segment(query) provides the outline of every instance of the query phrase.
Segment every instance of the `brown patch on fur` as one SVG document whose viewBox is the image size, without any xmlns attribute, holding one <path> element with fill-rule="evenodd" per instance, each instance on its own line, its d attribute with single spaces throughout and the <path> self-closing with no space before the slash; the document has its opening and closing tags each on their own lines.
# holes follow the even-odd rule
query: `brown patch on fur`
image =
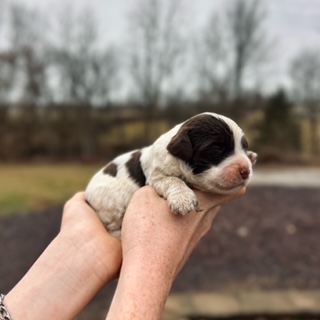
<svg viewBox="0 0 320 320">
<path fill-rule="evenodd" d="M 168 145 L 167 148 L 170 154 L 188 163 L 195 174 L 201 173 L 214 165 L 218 165 L 222 161 L 234 152 L 234 140 L 233 133 L 228 125 L 223 119 L 207 114 L 203 114 L 194 117 L 185 122 L 181 127 L 176 135 L 172 139 Z"/>
<path fill-rule="evenodd" d="M 200 128 L 206 123 L 207 123 L 212 119 L 212 115 L 198 115 L 186 121 L 181 127 L 176 135 L 172 139 L 168 145 L 167 148 L 170 154 L 179 158 L 184 161 L 189 161 L 193 154 L 193 147 L 189 135 L 193 130 Z"/>
<path fill-rule="evenodd" d="M 137 151 L 133 153 L 130 159 L 126 164 L 126 166 L 128 170 L 130 175 L 140 187 L 144 186 L 146 182 L 146 178 L 143 171 L 141 167 L 140 156 L 141 158 L 141 152 L 139 151 Z"/>
<path fill-rule="evenodd" d="M 249 147 L 247 139 L 246 140 L 245 136 L 242 136 L 241 141 L 241 145 L 244 150 L 248 150 Z"/>
<path fill-rule="evenodd" d="M 117 165 L 114 163 L 112 162 L 110 163 L 104 168 L 103 173 L 106 174 L 107 174 L 113 177 L 116 177 L 117 173 Z"/>
</svg>

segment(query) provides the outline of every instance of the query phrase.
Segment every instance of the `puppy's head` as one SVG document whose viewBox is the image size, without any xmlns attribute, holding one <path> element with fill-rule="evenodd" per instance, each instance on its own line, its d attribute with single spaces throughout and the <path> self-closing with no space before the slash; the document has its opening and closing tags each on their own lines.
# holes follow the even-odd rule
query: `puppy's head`
<svg viewBox="0 0 320 320">
<path fill-rule="evenodd" d="M 249 182 L 252 174 L 252 166 L 256 161 L 257 156 L 254 152 L 248 151 L 248 143 L 241 129 L 235 122 L 228 118 L 214 113 L 204 113 L 191 118 L 181 125 L 176 135 L 172 138 L 167 147 L 168 152 L 186 163 L 191 172 L 184 178 L 194 187 L 204 191 L 221 193 L 225 194 L 238 192 L 244 186 Z"/>
</svg>

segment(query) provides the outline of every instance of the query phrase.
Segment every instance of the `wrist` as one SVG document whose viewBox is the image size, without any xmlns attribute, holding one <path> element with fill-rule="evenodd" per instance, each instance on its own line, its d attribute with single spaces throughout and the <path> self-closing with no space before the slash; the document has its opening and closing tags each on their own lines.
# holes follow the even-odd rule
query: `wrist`
<svg viewBox="0 0 320 320">
<path fill-rule="evenodd" d="M 116 319 L 129 320 L 160 319 L 162 315 L 165 303 L 169 294 L 174 278 L 173 273 L 163 262 L 141 260 L 134 255 L 130 257 L 127 255 L 124 260 L 122 266 L 117 288 L 106 320 L 118 320 Z"/>
<path fill-rule="evenodd" d="M 70 253 L 71 255 L 80 259 L 78 264 L 74 263 L 74 258 L 68 259 L 64 262 L 62 260 L 61 264 L 71 262 L 73 267 L 79 269 L 81 266 L 81 271 L 90 274 L 94 273 L 98 277 L 105 282 L 109 282 L 118 275 L 122 260 L 121 245 L 120 241 L 110 235 L 103 229 L 102 233 L 97 232 L 89 234 L 83 234 L 87 231 L 81 232 L 81 237 L 67 234 L 69 233 L 60 232 L 57 237 L 57 240 L 62 247 L 61 251 L 63 251 L 67 254 Z"/>
<path fill-rule="evenodd" d="M 6 297 L 6 303 L 13 319 L 37 320 L 38 319 L 56 319 L 57 313 L 60 319 L 71 319 L 76 317 L 102 287 L 106 283 L 113 279 L 120 265 L 121 257 L 121 250 L 111 250 L 114 243 L 110 242 L 108 246 L 109 250 L 102 251 L 99 242 L 95 241 L 82 242 L 81 240 L 77 243 L 61 232 L 52 242 L 20 282 L 10 291 Z M 111 266 L 117 254 L 113 252 L 119 252 L 118 263 L 116 268 L 116 262 L 112 268 Z M 102 258 L 104 252 L 107 257 Z M 110 263 L 110 266 L 106 263 L 107 259 Z M 101 251 L 98 253 L 94 251 Z"/>
</svg>

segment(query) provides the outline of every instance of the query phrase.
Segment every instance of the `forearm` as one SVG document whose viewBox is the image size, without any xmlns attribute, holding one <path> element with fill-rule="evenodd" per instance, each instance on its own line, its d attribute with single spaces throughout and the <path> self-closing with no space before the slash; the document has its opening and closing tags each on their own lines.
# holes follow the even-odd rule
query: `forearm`
<svg viewBox="0 0 320 320">
<path fill-rule="evenodd" d="M 174 279 L 175 269 L 172 268 L 173 264 L 162 258 L 159 258 L 152 254 L 148 257 L 143 256 L 127 257 L 123 264 L 116 292 L 113 299 L 107 318 L 107 320 L 143 320 L 147 319 L 154 320 L 161 319 L 165 303 L 168 296 Z"/>
<path fill-rule="evenodd" d="M 123 262 L 117 289 L 106 320 L 142 320 L 146 319 L 155 320 L 161 319 L 165 303 L 175 278 L 200 240 L 209 230 L 221 204 L 227 200 L 220 196 L 214 196 L 197 192 L 198 198 L 202 212 L 193 212 L 186 216 L 175 215 L 169 210 L 167 202 L 158 196 L 152 188 L 146 187 L 136 192 L 125 214 L 122 229 Z"/>
<path fill-rule="evenodd" d="M 178 217 L 169 212 L 170 225 L 165 228 L 159 234 L 156 229 L 150 230 L 149 240 L 144 241 L 143 245 L 136 245 L 125 251 L 123 263 L 117 288 L 106 320 L 142 320 L 147 319 L 156 320 L 161 319 L 165 303 L 169 294 L 174 280 L 193 250 L 194 245 L 184 239 L 195 236 L 196 244 L 201 236 L 197 234 L 190 235 L 191 231 L 186 226 L 188 220 L 193 220 L 198 213 L 194 213 L 187 217 Z M 218 211 L 215 209 L 214 214 Z"/>
<path fill-rule="evenodd" d="M 66 237 L 59 234 L 48 247 L 23 278 L 8 294 L 4 300 L 14 320 L 25 319 L 23 320 L 52 319 L 74 319 L 89 302 L 103 285 L 113 279 L 117 271 L 107 267 L 102 261 L 95 261 L 94 248 L 95 244 L 89 242 L 85 243 L 79 243 L 79 247 Z M 106 256 L 103 261 L 110 261 L 122 259 L 119 257 L 114 257 L 114 251 L 105 249 Z"/>
</svg>

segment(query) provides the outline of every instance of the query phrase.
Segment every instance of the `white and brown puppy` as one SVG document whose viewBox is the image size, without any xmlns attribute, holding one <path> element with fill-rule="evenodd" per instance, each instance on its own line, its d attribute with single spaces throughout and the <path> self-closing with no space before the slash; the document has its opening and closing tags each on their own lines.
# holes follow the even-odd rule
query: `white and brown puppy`
<svg viewBox="0 0 320 320">
<path fill-rule="evenodd" d="M 134 191 L 147 184 L 153 187 L 159 195 L 166 199 L 172 212 L 183 215 L 195 210 L 199 210 L 197 198 L 191 188 L 211 193 L 228 194 L 239 192 L 249 181 L 252 174 L 252 166 L 256 161 L 257 154 L 248 150 L 248 143 L 241 128 L 232 120 L 224 116 L 213 113 L 202 113 L 191 118 L 162 135 L 150 146 L 121 155 L 116 158 L 99 171 L 89 182 L 86 192 L 87 200 L 97 213 L 108 230 L 114 236 L 120 239 L 122 219 Z"/>
</svg>

